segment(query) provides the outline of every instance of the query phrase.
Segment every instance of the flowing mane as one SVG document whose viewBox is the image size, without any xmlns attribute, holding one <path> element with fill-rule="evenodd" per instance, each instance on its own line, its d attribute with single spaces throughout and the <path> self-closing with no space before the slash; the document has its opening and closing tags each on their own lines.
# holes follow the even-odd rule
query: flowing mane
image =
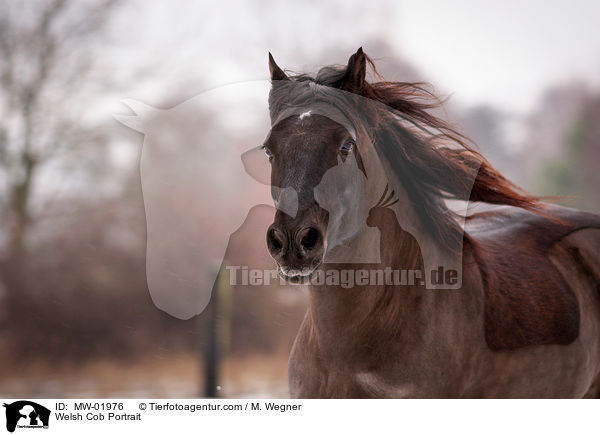
<svg viewBox="0 0 600 435">
<path fill-rule="evenodd" d="M 279 209 L 266 233 L 267 246 L 281 276 L 289 280 L 306 279 L 310 296 L 307 312 L 291 352 L 288 375 L 291 396 L 297 398 L 498 397 L 596 397 L 600 391 L 600 359 L 599 346 L 600 216 L 544 203 L 522 191 L 491 166 L 470 141 L 434 114 L 440 102 L 424 83 L 387 82 L 378 75 L 372 61 L 359 49 L 344 66 L 325 66 L 314 75 L 286 73 L 269 57 L 269 67 L 272 84 L 269 99 L 271 130 L 263 147 L 271 165 L 271 179 L 274 186 L 293 188 L 299 205 L 294 217 Z M 447 200 L 469 201 L 508 206 L 471 215 L 463 231 L 463 218 L 451 211 Z M 340 227 L 357 222 L 378 230 L 379 239 L 370 238 L 366 230 L 346 245 L 337 242 Z M 347 162 L 351 155 L 352 174 L 365 183 L 356 188 L 347 176 L 326 184 L 329 171 Z M 357 273 L 353 285 L 310 279 L 319 274 L 334 274 L 346 269 Z M 383 274 L 387 271 L 406 272 L 407 280 L 358 280 L 359 276 Z M 322 183 L 332 187 L 332 197 L 345 207 L 331 208 L 318 192 Z M 326 257 L 330 246 L 345 248 L 351 255 L 331 261 Z M 379 258 L 356 262 L 371 247 L 378 248 Z M 373 76 L 367 81 L 367 66 L 371 65 Z"/>
<path fill-rule="evenodd" d="M 445 121 L 430 112 L 443 104 L 432 92 L 428 91 L 426 83 L 393 82 L 382 80 L 372 60 L 360 50 L 349 61 L 348 66 L 332 65 L 321 68 L 316 75 L 302 74 L 285 74 L 281 71 L 281 86 L 273 86 L 269 100 L 271 116 L 274 121 L 286 107 L 304 104 L 319 99 L 332 102 L 336 107 L 345 107 L 345 113 L 352 109 L 339 96 L 341 90 L 381 103 L 380 109 L 367 115 L 374 145 L 380 157 L 385 159 L 401 181 L 425 226 L 442 245 L 452 249 L 459 248 L 463 233 L 452 212 L 445 206 L 444 199 L 459 200 L 513 206 L 544 214 L 544 205 L 539 198 L 528 194 L 507 179 L 489 163 L 487 159 L 470 145 L 468 139 L 453 128 Z M 367 63 L 371 68 L 373 76 L 381 81 L 368 82 L 365 77 Z M 349 71 L 357 72 L 356 61 L 360 75 L 349 78 Z M 308 86 L 284 86 L 288 84 L 303 84 Z"/>
</svg>

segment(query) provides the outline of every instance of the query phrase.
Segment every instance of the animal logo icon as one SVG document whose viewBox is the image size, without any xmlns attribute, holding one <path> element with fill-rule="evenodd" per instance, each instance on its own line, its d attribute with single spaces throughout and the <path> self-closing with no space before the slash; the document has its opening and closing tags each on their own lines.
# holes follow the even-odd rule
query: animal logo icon
<svg viewBox="0 0 600 435">
<path fill-rule="evenodd" d="M 51 411 L 47 408 L 35 402 L 25 400 L 21 400 L 8 404 L 2 404 L 6 409 L 6 427 L 9 432 L 14 432 L 17 427 L 38 428 L 48 428 L 50 415 Z"/>
</svg>

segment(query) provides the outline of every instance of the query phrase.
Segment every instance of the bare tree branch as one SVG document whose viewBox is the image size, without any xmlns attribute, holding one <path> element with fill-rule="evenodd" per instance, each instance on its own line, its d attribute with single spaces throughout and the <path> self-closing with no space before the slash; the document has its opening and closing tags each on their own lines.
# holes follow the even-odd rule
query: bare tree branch
<svg viewBox="0 0 600 435">
<path fill-rule="evenodd" d="M 50 161 L 58 156 L 64 157 L 85 143 L 101 144 L 102 136 L 90 132 L 90 126 L 79 121 L 74 110 L 82 96 L 81 91 L 89 82 L 89 73 L 93 70 L 94 54 L 90 48 L 90 41 L 101 32 L 118 1 L 112 0 L 89 1 L 51 0 L 53 1 L 1 3 L 0 8 L 0 114 L 0 169 L 4 170 L 6 192 L 0 192 L 0 196 L 5 198 L 3 214 L 8 214 L 15 226 L 9 230 L 12 235 L 9 251 L 21 251 L 31 221 L 30 202 L 39 171 Z"/>
</svg>

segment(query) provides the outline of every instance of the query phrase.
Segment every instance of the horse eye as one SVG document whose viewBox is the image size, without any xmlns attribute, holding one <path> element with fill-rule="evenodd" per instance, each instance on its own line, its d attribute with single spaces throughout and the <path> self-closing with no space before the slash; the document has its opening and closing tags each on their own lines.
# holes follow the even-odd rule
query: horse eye
<svg viewBox="0 0 600 435">
<path fill-rule="evenodd" d="M 269 159 L 270 161 L 273 157 L 273 155 L 271 151 L 265 146 L 263 146 L 263 149 L 265 153 Z"/>
<path fill-rule="evenodd" d="M 351 152 L 353 150 L 354 146 L 354 141 L 352 140 L 348 140 L 344 142 L 340 148 L 340 151 L 347 153 Z"/>
</svg>

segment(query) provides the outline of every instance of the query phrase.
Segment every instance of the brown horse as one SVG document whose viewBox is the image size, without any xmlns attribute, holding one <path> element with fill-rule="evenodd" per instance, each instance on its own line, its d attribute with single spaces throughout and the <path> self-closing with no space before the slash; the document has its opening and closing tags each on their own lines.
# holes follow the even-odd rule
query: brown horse
<svg viewBox="0 0 600 435">
<path fill-rule="evenodd" d="M 289 384 L 291 397 L 321 398 L 484 397 L 588 397 L 599 395 L 600 355 L 600 216 L 547 204 L 519 190 L 490 165 L 465 139 L 432 114 L 431 96 L 419 84 L 366 80 L 367 63 L 376 72 L 372 61 L 359 49 L 345 66 L 323 67 L 315 77 L 303 74 L 289 77 L 268 55 L 272 84 L 269 100 L 272 128 L 264 146 L 272 168 L 272 185 L 297 191 L 297 212 L 289 215 L 280 209 L 267 233 L 267 245 L 283 276 L 293 281 L 313 276 L 317 271 L 354 270 L 367 268 L 414 270 L 425 275 L 427 258 L 458 255 L 462 271 L 458 288 L 432 289 L 421 280 L 407 284 L 368 282 L 348 288 L 330 284 L 309 285 L 310 305 L 291 352 L 289 368 Z M 345 208 L 342 212 L 366 217 L 365 230 L 341 230 L 342 222 L 317 195 L 327 172 L 350 159 L 365 177 L 351 179 L 376 186 L 370 191 L 380 200 L 364 214 L 354 203 L 361 196 L 342 185 L 331 201 L 338 199 Z M 331 236 L 332 228 L 344 235 L 336 246 L 358 254 L 375 247 L 379 261 L 324 261 L 335 242 Z M 490 210 L 469 215 L 463 225 L 447 205 L 447 199 L 496 204 Z M 368 171 L 374 155 L 381 160 L 385 183 L 374 183 L 380 174 Z M 379 229 L 379 246 L 363 234 Z"/>
</svg>

